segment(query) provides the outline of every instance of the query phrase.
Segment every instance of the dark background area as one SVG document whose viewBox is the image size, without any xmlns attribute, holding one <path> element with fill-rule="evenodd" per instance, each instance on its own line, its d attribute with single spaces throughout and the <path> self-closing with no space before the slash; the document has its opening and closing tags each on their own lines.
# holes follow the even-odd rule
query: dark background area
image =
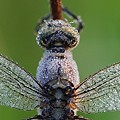
<svg viewBox="0 0 120 120">
<path fill-rule="evenodd" d="M 81 81 L 91 74 L 106 66 L 116 62 L 120 61 L 120 6 L 120 1 L 116 0 L 112 1 L 108 0 L 63 0 L 63 4 L 72 11 L 76 14 L 81 16 L 85 24 L 84 30 L 81 34 L 81 38 L 79 46 L 73 51 L 74 58 L 77 63 L 79 68 Z M 38 20 L 44 16 L 49 12 L 49 4 L 48 0 L 0 0 L 0 53 L 19 63 L 19 65 L 24 67 L 24 68 L 35 76 L 38 63 L 42 56 L 43 51 L 36 43 L 34 32 L 34 29 L 36 25 Z M 0 106 L 0 120 L 21 120 L 28 117 L 33 116 L 38 113 L 35 111 L 24 111 L 2 106 Z M 117 112 L 112 112 L 92 114 L 88 114 L 80 113 L 84 116 L 89 118 L 93 120 L 120 120 L 120 111 Z"/>
</svg>

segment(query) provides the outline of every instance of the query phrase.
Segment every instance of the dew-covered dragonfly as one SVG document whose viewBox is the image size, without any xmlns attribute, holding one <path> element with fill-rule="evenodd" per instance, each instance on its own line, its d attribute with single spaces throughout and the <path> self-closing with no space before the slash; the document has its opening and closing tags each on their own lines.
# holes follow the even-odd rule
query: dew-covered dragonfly
<svg viewBox="0 0 120 120">
<path fill-rule="evenodd" d="M 25 110 L 32 110 L 37 109 L 39 114 L 34 117 L 27 119 L 29 120 L 86 120 L 88 119 L 76 115 L 75 111 L 79 110 L 85 113 L 93 113 L 120 110 L 120 63 L 117 63 L 110 66 L 101 70 L 87 78 L 82 82 L 79 81 L 79 74 L 76 63 L 73 59 L 71 50 L 73 50 L 78 44 L 80 39 L 78 30 L 79 31 L 81 30 L 82 26 L 81 20 L 77 17 L 76 17 L 79 24 L 77 29 L 71 25 L 68 21 L 64 20 L 53 20 L 45 21 L 43 26 L 38 32 L 36 39 L 38 44 L 45 50 L 44 55 L 39 64 L 37 70 L 36 79 L 31 74 L 27 72 L 17 64 L 5 57 L 0 54 L 0 104 L 14 108 Z M 67 12 L 71 15 L 75 18 L 70 12 Z"/>
</svg>

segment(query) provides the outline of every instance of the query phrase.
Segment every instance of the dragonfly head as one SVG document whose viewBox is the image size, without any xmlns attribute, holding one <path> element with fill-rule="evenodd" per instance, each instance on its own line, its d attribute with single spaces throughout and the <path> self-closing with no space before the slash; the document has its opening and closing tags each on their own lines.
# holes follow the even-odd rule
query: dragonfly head
<svg viewBox="0 0 120 120">
<path fill-rule="evenodd" d="M 48 50 L 52 50 L 54 52 L 63 52 L 68 49 L 72 49 L 72 48 L 76 47 L 79 42 L 79 34 L 77 30 L 73 27 L 72 28 L 71 24 L 66 21 L 60 20 L 50 20 L 50 21 L 45 23 L 45 24 L 38 32 L 37 38 L 36 38 L 38 45 L 39 45 Z"/>
</svg>

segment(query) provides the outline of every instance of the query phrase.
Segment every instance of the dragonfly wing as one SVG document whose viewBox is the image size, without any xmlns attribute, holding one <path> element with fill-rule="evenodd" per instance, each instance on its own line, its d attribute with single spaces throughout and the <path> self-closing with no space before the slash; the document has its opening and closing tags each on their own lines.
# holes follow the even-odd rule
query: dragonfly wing
<svg viewBox="0 0 120 120">
<path fill-rule="evenodd" d="M 77 95 L 76 100 L 77 103 L 79 103 L 78 105 L 81 111 L 89 113 L 93 113 L 102 112 L 111 111 L 120 110 L 120 63 L 117 63 L 101 70 L 88 78 L 82 83 L 80 84 L 76 94 Z"/>
<path fill-rule="evenodd" d="M 3 105 L 13 107 L 19 109 L 27 110 L 31 110 L 35 108 L 37 105 L 39 99 L 38 99 L 40 95 L 39 96 L 40 90 L 40 88 L 38 84 L 34 78 L 22 68 L 21 68 L 16 64 L 4 57 L 0 55 L 0 104 Z"/>
</svg>

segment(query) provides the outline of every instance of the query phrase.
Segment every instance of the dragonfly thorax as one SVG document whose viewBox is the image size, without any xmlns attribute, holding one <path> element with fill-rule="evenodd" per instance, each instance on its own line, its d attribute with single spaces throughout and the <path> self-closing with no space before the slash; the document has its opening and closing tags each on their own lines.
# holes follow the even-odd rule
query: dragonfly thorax
<svg viewBox="0 0 120 120">
<path fill-rule="evenodd" d="M 36 37 L 37 41 L 38 45 L 39 45 L 48 50 L 50 50 L 53 52 L 59 53 L 57 52 L 63 53 L 65 50 L 70 49 L 76 47 L 79 42 L 79 34 L 77 30 L 73 27 L 66 21 L 60 20 L 52 20 L 50 21 L 45 23 L 45 24 L 38 32 L 37 39 Z"/>
</svg>

